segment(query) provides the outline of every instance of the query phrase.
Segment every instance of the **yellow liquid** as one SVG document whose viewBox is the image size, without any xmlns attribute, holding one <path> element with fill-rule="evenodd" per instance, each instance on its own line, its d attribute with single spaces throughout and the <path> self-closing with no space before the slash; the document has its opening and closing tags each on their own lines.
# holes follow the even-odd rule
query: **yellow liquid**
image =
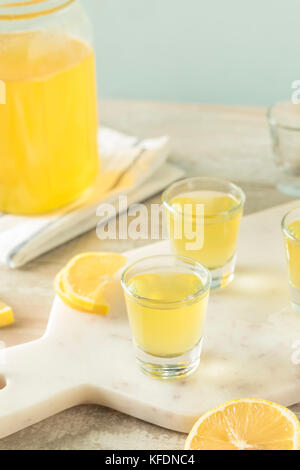
<svg viewBox="0 0 300 470">
<path fill-rule="evenodd" d="M 290 237 L 285 236 L 285 243 L 288 263 L 288 267 L 290 283 L 296 288 L 300 290 L 300 242 L 294 241 L 289 238 Z M 300 220 L 291 223 L 288 227 L 288 231 L 295 237 L 300 239 Z"/>
<path fill-rule="evenodd" d="M 173 249 L 176 254 L 192 258 L 198 261 L 208 268 L 213 269 L 218 268 L 223 266 L 232 259 L 235 253 L 236 249 L 242 212 L 242 207 L 238 208 L 238 201 L 233 197 L 219 192 L 209 191 L 194 191 L 196 192 L 184 193 L 174 198 L 170 201 L 170 205 L 177 209 L 177 213 L 171 212 L 168 217 L 169 223 L 170 236 Z M 192 242 L 185 237 L 184 224 L 188 217 L 191 221 L 192 230 L 194 234 L 198 230 L 203 230 L 203 243 L 202 247 L 195 249 L 187 249 L 187 245 Z M 204 218 L 197 218 L 196 208 L 197 204 L 204 204 Z M 178 211 L 185 214 L 187 218 L 178 216 Z M 178 223 L 182 227 L 178 233 Z M 221 214 L 230 211 L 229 214 Z M 178 239 L 178 235 L 181 231 L 181 235 Z"/>
<path fill-rule="evenodd" d="M 203 335 L 203 330 L 208 298 L 208 291 L 189 302 L 183 302 L 172 306 L 163 302 L 179 301 L 200 291 L 202 287 L 202 281 L 196 274 L 175 272 L 162 272 L 160 273 L 147 273 L 134 276 L 129 283 L 129 289 L 132 293 L 152 300 L 140 301 L 127 294 L 125 294 L 129 319 L 136 345 L 148 354 L 160 357 L 175 357 L 187 352 L 199 343 Z"/>
<path fill-rule="evenodd" d="M 59 207 L 77 198 L 95 180 L 98 170 L 97 129 L 97 108 L 94 55 L 92 50 L 87 44 L 72 37 L 57 33 L 39 31 L 27 33 L 0 34 L 0 78 L 6 85 L 6 104 L 0 106 L 0 211 L 24 214 L 44 212 Z"/>
</svg>

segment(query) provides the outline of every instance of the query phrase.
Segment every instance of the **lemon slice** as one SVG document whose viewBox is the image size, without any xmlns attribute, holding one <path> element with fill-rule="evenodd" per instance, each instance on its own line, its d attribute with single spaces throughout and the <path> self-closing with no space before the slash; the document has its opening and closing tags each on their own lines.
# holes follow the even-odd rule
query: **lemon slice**
<svg viewBox="0 0 300 470">
<path fill-rule="evenodd" d="M 61 270 L 57 275 L 55 278 L 54 284 L 55 288 L 55 292 L 58 294 L 65 304 L 66 304 L 71 308 L 76 309 L 77 307 L 71 301 L 64 290 L 62 279 L 62 277 L 64 270 Z"/>
<path fill-rule="evenodd" d="M 56 280 L 55 287 L 57 292 L 64 301 L 70 306 L 90 313 L 107 314 L 109 310 L 109 306 L 106 301 L 105 296 L 105 290 L 108 284 L 113 281 L 115 275 L 125 264 L 127 260 L 124 256 L 114 253 L 84 253 L 74 257 L 59 274 Z"/>
<path fill-rule="evenodd" d="M 57 275 L 55 279 L 55 284 L 54 282 L 56 292 L 64 303 L 74 310 L 79 310 L 87 313 L 107 315 L 109 311 L 109 306 L 107 305 L 101 305 L 101 307 L 96 307 L 89 309 L 83 307 L 73 302 L 64 289 L 63 281 L 64 269 L 57 274 Z"/>
<path fill-rule="evenodd" d="M 13 312 L 11 307 L 0 301 L 0 327 L 4 327 L 9 325 L 13 323 L 14 321 L 14 317 Z"/>
<path fill-rule="evenodd" d="M 238 399 L 226 403 L 204 414 L 195 424 L 186 440 L 185 449 L 194 450 L 300 450 L 300 424 L 296 415 L 286 408 L 275 403 L 259 399 Z"/>
</svg>

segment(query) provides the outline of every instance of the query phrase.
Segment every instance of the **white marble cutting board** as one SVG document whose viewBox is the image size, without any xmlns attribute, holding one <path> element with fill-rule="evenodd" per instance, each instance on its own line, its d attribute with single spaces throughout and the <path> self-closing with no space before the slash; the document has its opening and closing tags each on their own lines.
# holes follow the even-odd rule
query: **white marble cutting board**
<svg viewBox="0 0 300 470">
<path fill-rule="evenodd" d="M 111 293 L 111 314 L 107 317 L 89 315 L 72 310 L 63 304 L 59 298 L 55 299 L 46 332 L 40 340 L 7 349 L 0 357 L 0 377 L 5 377 L 7 385 L 0 392 L 0 438 L 4 437 L 67 408 L 83 403 L 97 403 L 173 430 L 188 432 L 197 417 L 207 410 L 227 400 L 242 397 L 256 397 L 274 400 L 286 405 L 291 405 L 300 401 L 300 366 L 291 360 L 296 340 L 300 340 L 300 317 L 293 313 L 289 306 L 289 297 L 283 243 L 280 227 L 281 218 L 286 211 L 299 203 L 295 202 L 243 218 L 236 277 L 231 286 L 211 294 L 208 311 L 205 344 L 200 366 L 195 375 L 185 379 L 174 381 L 160 381 L 144 375 L 136 365 L 122 294 L 118 281 Z M 149 255 L 169 252 L 169 242 L 163 242 L 128 253 L 129 260 Z"/>
</svg>

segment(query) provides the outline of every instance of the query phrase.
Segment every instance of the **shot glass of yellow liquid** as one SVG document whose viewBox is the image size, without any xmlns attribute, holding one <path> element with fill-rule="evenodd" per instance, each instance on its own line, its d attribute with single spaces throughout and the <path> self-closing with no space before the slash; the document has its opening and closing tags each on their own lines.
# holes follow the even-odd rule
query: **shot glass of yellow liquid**
<svg viewBox="0 0 300 470">
<path fill-rule="evenodd" d="M 198 262 L 184 257 L 169 255 L 159 255 L 142 259 L 134 263 L 125 270 L 122 277 L 122 286 L 124 291 L 128 314 L 136 350 L 137 360 L 143 371 L 150 375 L 164 379 L 177 378 L 188 375 L 195 371 L 199 365 L 203 339 L 203 332 L 210 287 L 211 277 L 209 271 Z"/>
<path fill-rule="evenodd" d="M 287 259 L 291 299 L 293 310 L 300 313 L 300 207 L 290 210 L 285 216 L 282 221 L 282 229 L 284 237 Z"/>
<path fill-rule="evenodd" d="M 233 280 L 236 260 L 236 251 L 240 225 L 245 199 L 244 192 L 237 186 L 232 183 L 218 178 L 194 177 L 177 182 L 167 189 L 163 195 L 163 201 L 173 252 L 177 255 L 189 257 L 201 263 L 210 270 L 212 277 L 211 289 L 227 286 Z"/>
</svg>

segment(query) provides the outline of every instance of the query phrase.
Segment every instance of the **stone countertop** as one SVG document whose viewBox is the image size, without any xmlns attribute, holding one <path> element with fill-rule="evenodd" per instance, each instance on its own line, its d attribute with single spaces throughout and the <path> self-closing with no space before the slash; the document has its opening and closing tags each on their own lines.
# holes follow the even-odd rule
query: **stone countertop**
<svg viewBox="0 0 300 470">
<path fill-rule="evenodd" d="M 232 107 L 198 104 L 185 104 L 124 101 L 105 101 L 100 104 L 100 118 L 104 124 L 124 132 L 147 137 L 160 136 L 167 133 L 171 138 L 172 150 L 169 160 L 185 169 L 187 176 L 196 175 L 215 176 L 229 179 L 242 186 L 247 196 L 246 215 L 292 200 L 275 189 L 276 170 L 271 157 L 270 141 L 264 108 L 251 107 Z M 162 450 L 183 448 L 185 435 L 166 430 L 102 407 L 89 405 L 75 408 L 64 412 L 0 441 L 0 450 L 9 449 L 103 449 L 111 450 L 136 449 Z M 1 297 L 14 307 L 17 321 L 15 326 L 1 331 L 0 339 L 9 346 L 39 338 L 45 327 L 54 295 L 52 287 L 53 276 L 68 259 L 79 251 L 93 250 L 124 251 L 143 245 L 146 241 L 99 241 L 94 230 L 50 252 L 19 270 L 13 271 L 1 265 L 0 272 Z M 300 404 L 292 408 L 300 416 Z M 160 196 L 151 199 L 148 203 L 159 202 Z M 42 303 L 44 314 L 39 312 Z"/>
</svg>

